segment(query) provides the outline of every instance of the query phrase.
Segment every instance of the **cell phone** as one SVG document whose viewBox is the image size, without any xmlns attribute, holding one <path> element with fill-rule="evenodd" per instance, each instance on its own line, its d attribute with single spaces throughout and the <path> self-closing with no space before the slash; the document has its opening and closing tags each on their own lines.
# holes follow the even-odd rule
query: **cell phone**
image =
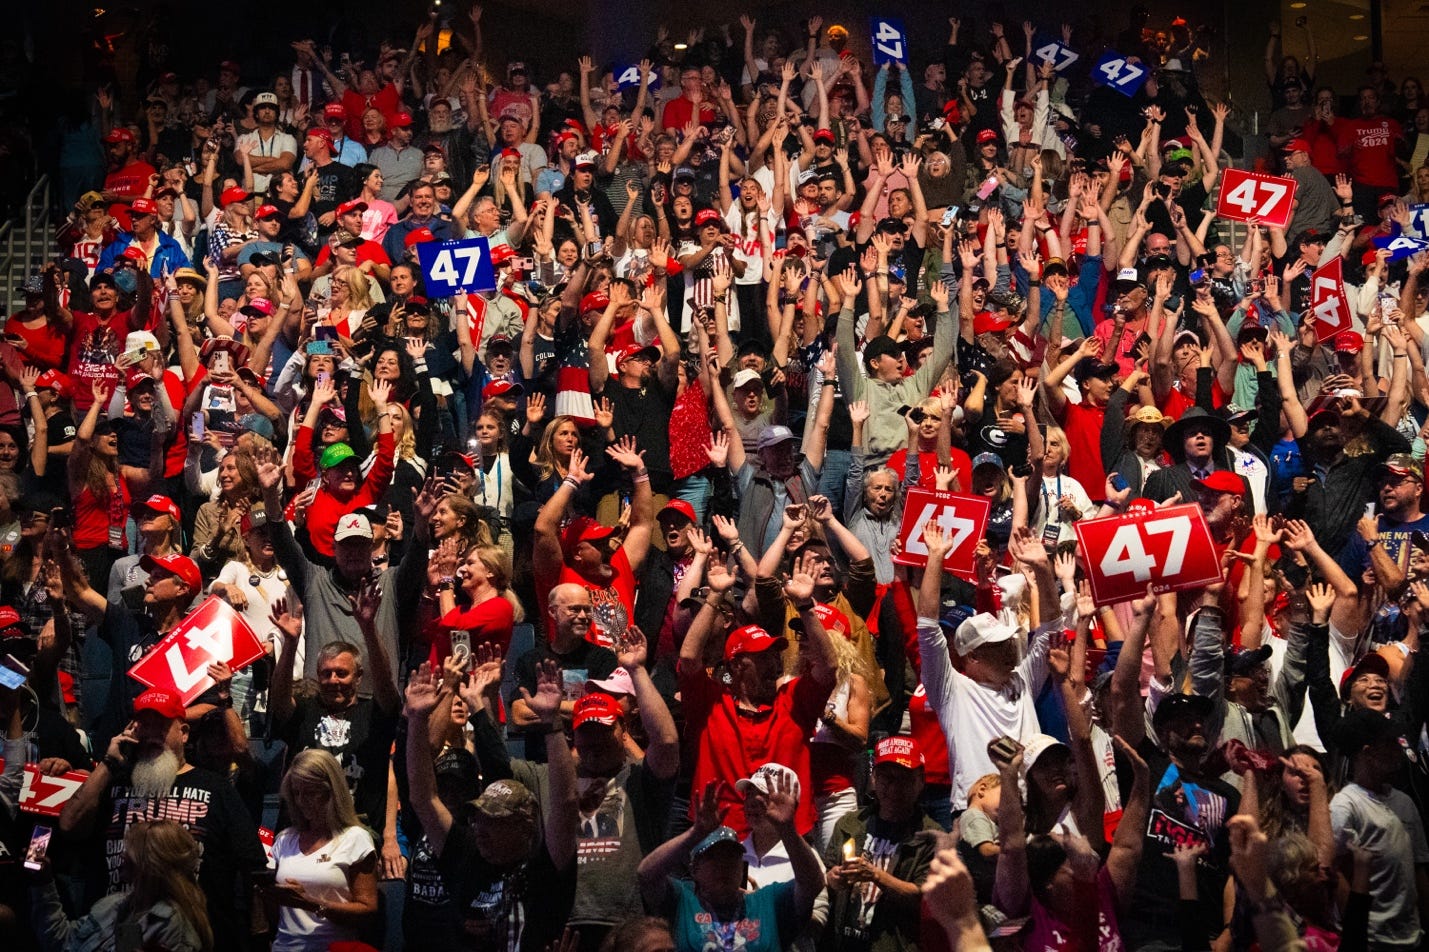
<svg viewBox="0 0 1429 952">
<path fill-rule="evenodd" d="M 43 868 L 53 830 L 48 826 L 37 825 L 33 831 L 30 843 L 27 849 L 23 864 L 26 869 L 38 871 Z"/>
<path fill-rule="evenodd" d="M 13 656 L 7 655 L 3 664 L 0 664 L 0 685 L 11 690 L 17 690 L 27 682 L 28 670 L 25 666 L 14 660 Z"/>
<path fill-rule="evenodd" d="M 959 206 L 953 205 L 947 208 L 943 214 L 940 220 L 941 227 L 946 228 L 952 225 L 957 218 L 959 213 Z"/>
<path fill-rule="evenodd" d="M 338 336 L 337 329 L 334 325 L 320 324 L 314 329 L 314 339 L 322 341 L 336 341 Z"/>
<path fill-rule="evenodd" d="M 996 175 L 990 175 L 979 187 L 976 193 L 979 200 L 986 202 L 992 194 L 996 191 L 1000 184 L 1000 182 Z"/>
<path fill-rule="evenodd" d="M 196 441 L 200 441 L 204 439 L 205 433 L 205 422 L 202 413 L 195 413 L 192 419 L 191 426 L 191 438 Z"/>
<path fill-rule="evenodd" d="M 72 524 L 69 509 L 66 507 L 55 507 L 50 511 L 49 525 L 51 529 L 66 529 L 70 528 Z"/>
<path fill-rule="evenodd" d="M 999 768 L 1011 762 L 1024 748 L 1022 744 L 1008 736 L 1001 736 L 988 743 L 987 750 L 989 757 Z"/>
<path fill-rule="evenodd" d="M 270 888 L 276 885 L 276 877 L 277 871 L 275 868 L 265 867 L 251 871 L 251 875 L 254 886 L 259 889 Z"/>
<path fill-rule="evenodd" d="M 1157 182 L 1154 187 L 1154 192 L 1163 200 L 1169 197 L 1171 193 L 1171 187 L 1165 183 Z"/>
<path fill-rule="evenodd" d="M 1127 480 L 1119 473 L 1114 473 L 1110 479 L 1112 487 L 1118 492 L 1126 491 L 1129 487 Z"/>
<path fill-rule="evenodd" d="M 519 257 L 513 260 L 513 267 L 522 271 L 532 271 L 535 267 L 535 262 L 533 257 Z"/>
<path fill-rule="evenodd" d="M 1198 287 L 1207 280 L 1207 271 L 1203 268 L 1198 268 L 1190 273 L 1188 280 L 1193 287 Z"/>
<path fill-rule="evenodd" d="M 604 247 L 602 241 L 593 241 L 586 244 L 585 257 L 592 258 L 601 255 Z"/>
<path fill-rule="evenodd" d="M 331 385 L 331 373 L 327 371 L 322 371 L 317 374 L 316 381 L 317 385 L 325 387 Z"/>
<path fill-rule="evenodd" d="M 26 340 L 21 335 L 10 333 L 4 333 L 3 338 L 6 342 L 18 347 L 23 346 Z"/>
<path fill-rule="evenodd" d="M 449 634 L 451 645 L 451 655 L 458 660 L 464 660 L 471 655 L 470 632 L 465 630 L 451 630 Z"/>
<path fill-rule="evenodd" d="M 1032 476 L 1033 469 L 1030 463 L 1017 463 L 1008 468 L 1011 475 L 1021 478 L 1028 478 Z"/>
</svg>

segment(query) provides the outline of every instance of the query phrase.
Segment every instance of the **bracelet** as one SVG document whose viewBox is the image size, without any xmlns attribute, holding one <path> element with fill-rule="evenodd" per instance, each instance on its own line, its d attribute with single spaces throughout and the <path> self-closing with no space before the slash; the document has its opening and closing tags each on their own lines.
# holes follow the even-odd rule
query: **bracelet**
<svg viewBox="0 0 1429 952">
<path fill-rule="evenodd" d="M 579 482 L 572 476 L 568 476 L 563 479 L 563 484 L 569 486 L 573 489 L 579 489 Z"/>
<path fill-rule="evenodd" d="M 833 387 L 837 386 L 837 381 L 833 379 L 829 379 L 825 378 L 821 383 L 822 386 Z"/>
<path fill-rule="evenodd" d="M 729 552 L 732 554 L 746 548 L 745 544 L 741 540 L 737 540 L 729 547 Z"/>
<path fill-rule="evenodd" d="M 435 588 L 438 592 L 445 590 L 453 590 L 455 586 L 455 578 L 451 576 L 445 576 L 440 578 L 436 584 Z"/>
<path fill-rule="evenodd" d="M 117 773 L 122 771 L 124 764 L 122 760 L 111 755 L 106 755 L 102 761 L 103 765 L 110 770 L 111 773 Z"/>
<path fill-rule="evenodd" d="M 283 302 L 278 305 L 278 309 L 282 310 L 286 310 L 290 309 L 291 305 L 287 302 Z M 290 271 L 291 274 L 291 268 Z"/>
<path fill-rule="evenodd" d="M 816 603 L 813 599 L 809 599 L 807 602 L 794 604 L 795 609 L 801 613 L 810 611 L 815 607 Z"/>
<path fill-rule="evenodd" d="M 1384 543 L 1382 538 L 1376 538 L 1366 543 L 1367 548 L 1371 550 L 1380 546 Z"/>
<path fill-rule="evenodd" d="M 650 483 L 650 476 L 648 474 L 637 475 L 633 477 L 632 482 L 633 484 Z"/>
<path fill-rule="evenodd" d="M 1029 280 L 1028 284 L 1029 288 L 1034 287 L 1040 287 L 1041 283 L 1040 279 L 1038 280 Z"/>
<path fill-rule="evenodd" d="M 24 395 L 26 400 L 36 398 L 38 395 L 36 391 L 31 390 L 29 391 L 25 391 Z"/>
</svg>

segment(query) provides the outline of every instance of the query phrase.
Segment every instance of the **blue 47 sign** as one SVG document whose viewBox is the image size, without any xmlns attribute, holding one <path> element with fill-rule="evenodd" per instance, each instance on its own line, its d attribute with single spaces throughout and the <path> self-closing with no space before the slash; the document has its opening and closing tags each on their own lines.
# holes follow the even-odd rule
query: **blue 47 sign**
<svg viewBox="0 0 1429 952">
<path fill-rule="evenodd" d="M 458 291 L 492 291 L 496 285 L 487 238 L 477 237 L 444 242 L 427 242 L 418 245 L 419 260 L 424 277 L 426 290 L 430 298 L 451 296 Z"/>
<path fill-rule="evenodd" d="M 1409 209 L 1412 229 L 1421 237 L 1429 239 L 1429 203 L 1409 204 Z"/>
<path fill-rule="evenodd" d="M 872 44 L 875 64 L 880 66 L 888 62 L 907 63 L 908 55 L 907 37 L 901 19 L 886 17 L 873 17 L 872 22 Z"/>
<path fill-rule="evenodd" d="M 1134 97 L 1148 79 L 1148 70 L 1144 64 L 1132 61 L 1114 50 L 1108 50 L 1096 63 L 1092 71 L 1092 77 L 1095 82 L 1101 85 L 1109 86 L 1127 97 Z"/>
</svg>

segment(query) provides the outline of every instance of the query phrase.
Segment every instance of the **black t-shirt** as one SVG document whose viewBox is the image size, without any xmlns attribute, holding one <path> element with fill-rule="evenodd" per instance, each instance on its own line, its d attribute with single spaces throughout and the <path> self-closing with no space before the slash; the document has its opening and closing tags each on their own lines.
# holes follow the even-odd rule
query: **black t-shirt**
<svg viewBox="0 0 1429 952">
<path fill-rule="evenodd" d="M 652 489 L 655 493 L 669 492 L 674 479 L 670 459 L 669 426 L 674 407 L 674 396 L 665 389 L 653 370 L 645 385 L 638 388 L 626 387 L 614 378 L 608 380 L 602 395 L 609 398 L 614 408 L 613 430 L 617 441 L 628 435 L 634 437 L 640 450 L 644 451 L 645 464 L 650 473 Z"/>
<path fill-rule="evenodd" d="M 310 208 L 313 214 L 319 218 L 329 212 L 335 211 L 337 206 L 352 197 L 356 192 L 358 185 L 353 169 L 339 162 L 334 161 L 317 169 L 318 183 Z"/>
<path fill-rule="evenodd" d="M 170 795 L 162 799 L 133 797 L 127 779 L 112 783 L 98 807 L 94 862 L 90 868 L 95 897 L 125 889 L 120 873 L 124 833 L 137 822 L 164 819 L 176 821 L 194 835 L 203 848 L 198 882 L 208 898 L 208 908 L 217 949 L 242 949 L 251 928 L 248 921 L 250 874 L 267 864 L 254 819 L 247 813 L 233 785 L 218 773 L 195 767 L 177 776 Z"/>
<path fill-rule="evenodd" d="M 553 659 L 560 667 L 563 678 L 563 700 L 575 701 L 585 694 L 585 682 L 589 679 L 603 680 L 613 672 L 618 664 L 615 654 L 607 648 L 583 640 L 568 654 L 558 654 L 548 642 L 543 641 L 517 659 L 514 673 L 518 688 L 524 687 L 533 696 L 537 688 L 537 670 L 541 662 Z M 526 737 L 526 760 L 538 763 L 545 763 L 545 733 L 535 733 Z M 518 690 L 511 698 L 512 702 L 521 696 Z"/>
<path fill-rule="evenodd" d="M 537 843 L 530 857 L 515 867 L 500 869 L 486 862 L 478 849 L 476 833 L 470 824 L 458 824 L 451 829 L 438 862 L 448 890 L 455 898 L 462 931 L 460 948 L 485 951 L 516 948 L 526 952 L 544 952 L 548 944 L 559 939 L 571 907 L 576 881 L 576 865 L 573 861 L 565 870 L 556 870 L 542 841 Z"/>
<path fill-rule="evenodd" d="M 47 444 L 52 448 L 72 443 L 77 434 L 77 426 L 71 414 L 64 409 L 47 418 Z M 59 454 L 52 452 L 47 455 L 46 475 L 50 477 L 63 477 L 67 470 L 68 454 Z"/>
<path fill-rule="evenodd" d="M 1226 823 L 1239 807 L 1239 792 L 1219 778 L 1187 777 L 1149 736 L 1137 748 L 1150 769 L 1152 802 L 1134 894 L 1119 924 L 1127 948 L 1132 949 L 1176 932 L 1179 875 L 1169 855 L 1181 842 L 1206 844 L 1209 850 L 1197 865 L 1198 893 L 1201 910 L 1197 920 L 1205 925 L 1208 940 L 1219 932 L 1223 922 L 1222 897 L 1228 868 L 1229 838 Z M 1123 783 L 1123 801 L 1129 786 Z"/>
<path fill-rule="evenodd" d="M 295 712 L 282 727 L 281 734 L 288 745 L 291 755 L 308 748 L 323 749 L 334 755 L 343 769 L 359 815 L 370 828 L 380 831 L 385 821 L 388 769 L 391 748 L 396 732 L 399 712 L 385 713 L 372 698 L 360 698 L 355 705 L 337 714 L 329 713 L 317 698 L 309 697 L 296 702 Z"/>
</svg>

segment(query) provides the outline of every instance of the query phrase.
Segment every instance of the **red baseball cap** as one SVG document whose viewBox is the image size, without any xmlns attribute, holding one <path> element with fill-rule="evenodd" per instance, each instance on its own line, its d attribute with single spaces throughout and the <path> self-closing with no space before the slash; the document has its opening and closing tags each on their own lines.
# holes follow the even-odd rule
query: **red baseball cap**
<svg viewBox="0 0 1429 952">
<path fill-rule="evenodd" d="M 925 758 L 917 741 L 913 736 L 900 735 L 887 737 L 879 741 L 875 748 L 874 765 L 892 764 L 912 770 L 922 769 L 925 765 Z"/>
<path fill-rule="evenodd" d="M 409 232 L 404 239 L 404 247 L 411 247 L 417 244 L 435 241 L 437 240 L 435 235 L 429 227 L 422 227 Z"/>
<path fill-rule="evenodd" d="M 1308 153 L 1312 150 L 1309 142 L 1303 138 L 1296 137 L 1291 139 L 1282 147 L 1282 151 L 1287 154 L 1298 152 L 1304 152 Z"/>
<path fill-rule="evenodd" d="M 403 110 L 394 114 L 390 119 L 388 125 L 394 128 L 410 128 L 413 124 L 413 119 L 411 115 Z"/>
<path fill-rule="evenodd" d="M 281 210 L 275 206 L 266 204 L 258 207 L 255 211 L 253 217 L 258 220 L 263 220 L 271 218 L 280 218 L 282 214 Z"/>
<path fill-rule="evenodd" d="M 998 141 L 999 137 L 996 131 L 992 129 L 983 129 L 977 134 L 976 139 L 977 144 L 980 145 L 990 142 L 994 142 Z"/>
<path fill-rule="evenodd" d="M 157 568 L 166 571 L 181 579 L 194 593 L 202 590 L 202 575 L 196 563 L 188 557 L 177 553 L 158 556 L 146 555 L 141 558 L 141 567 L 152 574 Z"/>
<path fill-rule="evenodd" d="M 493 266 L 498 266 L 507 262 L 516 256 L 514 249 L 508 244 L 500 244 L 490 250 L 490 259 Z"/>
<path fill-rule="evenodd" d="M 137 368 L 131 368 L 126 372 L 125 385 L 126 389 L 132 395 L 139 386 L 147 384 L 151 386 L 156 385 L 156 382 L 151 375 Z"/>
<path fill-rule="evenodd" d="M 974 324 L 974 334 L 993 333 L 999 333 L 1015 326 L 1016 321 L 1009 317 L 999 317 L 992 312 L 984 311 L 975 315 Z"/>
<path fill-rule="evenodd" d="M 607 292 L 603 290 L 588 293 L 582 297 L 579 307 L 579 311 L 583 313 L 595 310 L 604 310 L 609 304 L 609 297 Z"/>
<path fill-rule="evenodd" d="M 660 359 L 660 352 L 658 348 L 651 345 L 642 345 L 638 343 L 632 343 L 622 348 L 616 352 L 615 361 L 617 368 L 625 362 L 637 356 L 644 355 L 653 363 Z"/>
<path fill-rule="evenodd" d="M 663 507 L 657 515 L 657 519 L 664 516 L 667 513 L 673 512 L 682 516 L 692 523 L 697 522 L 695 510 L 691 504 L 685 500 L 681 499 L 672 499 Z"/>
<path fill-rule="evenodd" d="M 816 603 L 813 612 L 827 633 L 831 635 L 837 632 L 850 640 L 853 636 L 851 623 L 848 617 L 840 610 L 832 605 L 824 603 Z"/>
<path fill-rule="evenodd" d="M 21 624 L 21 617 L 18 611 L 14 607 L 8 606 L 0 606 L 0 631 Z"/>
<path fill-rule="evenodd" d="M 161 689 L 152 688 L 142 693 L 135 701 L 133 708 L 136 714 L 141 711 L 153 711 L 170 720 L 176 720 L 184 718 L 186 714 L 186 709 L 180 696 L 174 692 Z"/>
<path fill-rule="evenodd" d="M 732 632 L 725 643 L 724 660 L 729 661 L 738 655 L 760 653 L 769 650 L 782 650 L 787 647 L 787 639 L 783 637 L 775 637 L 758 625 L 745 625 Z"/>
<path fill-rule="evenodd" d="M 60 397 L 66 399 L 72 396 L 74 387 L 71 378 L 64 373 L 54 369 L 50 369 L 41 374 L 37 379 L 35 385 L 37 389 L 51 389 Z"/>
<path fill-rule="evenodd" d="M 142 507 L 154 512 L 168 515 L 177 523 L 181 521 L 182 517 L 181 511 L 175 502 L 168 497 L 160 494 L 154 494 L 139 503 Z"/>
<path fill-rule="evenodd" d="M 825 141 L 832 144 L 837 140 L 832 130 L 827 128 L 819 128 L 813 134 L 812 138 L 815 143 Z"/>
<path fill-rule="evenodd" d="M 130 208 L 131 215 L 156 215 L 158 210 L 156 205 L 152 199 L 143 197 L 138 197 L 132 202 Z"/>
<path fill-rule="evenodd" d="M 524 393 L 524 388 L 519 384 L 504 380 L 496 380 L 487 384 L 483 389 L 481 395 L 483 401 L 496 397 L 507 396 L 517 397 Z"/>
<path fill-rule="evenodd" d="M 220 198 L 220 204 L 221 208 L 226 208 L 236 203 L 247 201 L 251 197 L 250 193 L 239 187 L 233 186 L 222 191 Z"/>
<path fill-rule="evenodd" d="M 595 543 L 609 538 L 616 531 L 613 527 L 605 525 L 589 517 L 582 516 L 570 521 L 562 532 L 562 546 L 568 552 L 573 551 L 579 543 L 585 542 Z"/>
<path fill-rule="evenodd" d="M 1203 488 L 1214 492 L 1223 493 L 1242 494 L 1245 488 L 1241 479 L 1229 470 L 1215 470 L 1203 479 L 1192 480 L 1195 484 Z"/>
<path fill-rule="evenodd" d="M 598 692 L 587 693 L 574 704 L 572 723 L 573 729 L 578 729 L 589 722 L 607 726 L 614 726 L 623 716 L 623 710 L 617 700 L 609 694 Z"/>
<path fill-rule="evenodd" d="M 1346 353 L 1358 353 L 1364 348 L 1364 337 L 1354 330 L 1346 330 L 1337 334 L 1334 339 L 1334 347 L 1337 352 Z"/>
<path fill-rule="evenodd" d="M 327 129 L 320 127 L 315 127 L 308 130 L 307 134 L 307 138 L 316 138 L 324 142 L 328 147 L 330 154 L 337 154 L 338 150 L 334 141 Z"/>
<path fill-rule="evenodd" d="M 236 373 L 238 377 L 246 380 L 252 385 L 261 390 L 266 387 L 266 378 L 258 373 L 249 366 L 246 365 L 239 367 Z"/>
<path fill-rule="evenodd" d="M 64 702 L 71 704 L 77 703 L 77 697 L 74 692 L 74 677 L 67 672 L 61 671 L 57 673 L 57 678 L 61 691 Z"/>
<path fill-rule="evenodd" d="M 324 108 L 323 113 L 326 118 L 342 119 L 346 119 L 346 112 L 344 106 L 340 103 L 328 103 Z"/>
<path fill-rule="evenodd" d="M 123 142 L 131 144 L 135 142 L 135 138 L 133 134 L 127 127 L 120 126 L 113 129 L 105 136 L 103 141 L 107 144 L 111 144 Z"/>
<path fill-rule="evenodd" d="M 365 212 L 369 207 L 367 203 L 359 199 L 353 199 L 339 205 L 336 211 L 337 216 L 341 216 L 353 212 Z"/>
<path fill-rule="evenodd" d="M 694 223 L 696 227 L 703 227 L 710 224 L 716 224 L 722 227 L 725 222 L 719 212 L 711 208 L 709 209 L 703 209 L 697 213 L 694 219 Z"/>
<path fill-rule="evenodd" d="M 122 259 L 129 260 L 142 264 L 146 261 L 146 257 L 142 249 L 135 245 L 130 245 L 118 256 Z"/>
</svg>

